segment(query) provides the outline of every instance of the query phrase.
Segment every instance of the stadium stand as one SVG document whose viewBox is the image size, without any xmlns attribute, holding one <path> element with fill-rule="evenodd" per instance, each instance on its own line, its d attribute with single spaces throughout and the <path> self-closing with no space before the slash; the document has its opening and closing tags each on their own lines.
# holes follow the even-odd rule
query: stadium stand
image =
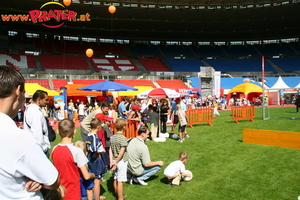
<svg viewBox="0 0 300 200">
<path fill-rule="evenodd" d="M 222 47 L 227 54 L 231 57 L 233 58 L 244 57 L 251 57 L 249 56 L 255 57 L 260 56 L 259 54 L 252 45 L 248 46 L 240 45 L 233 45 L 231 46 L 222 46 Z"/>
<path fill-rule="evenodd" d="M 85 54 L 86 49 L 88 49 L 90 47 L 88 43 L 84 42 L 72 41 L 68 41 L 54 40 L 54 44 L 57 51 L 59 53 L 66 54 L 64 53 L 71 54 Z"/>
<path fill-rule="evenodd" d="M 208 46 L 191 47 L 192 49 L 198 57 L 202 58 L 211 57 L 222 57 L 220 58 L 228 57 L 228 55 L 224 52 L 220 46 L 214 46 L 206 45 Z"/>
<path fill-rule="evenodd" d="M 45 69 L 61 69 L 65 70 L 66 69 L 86 70 L 90 70 L 90 69 L 86 61 L 83 56 L 62 55 L 56 55 L 44 54 L 40 54 L 39 56 L 42 68 Z"/>
<path fill-rule="evenodd" d="M 163 63 L 168 66 L 168 67 L 171 71 L 178 72 L 196 72 L 200 70 L 200 66 L 205 66 L 205 64 L 199 59 L 162 59 Z"/>
<path fill-rule="evenodd" d="M 287 72 L 300 71 L 300 57 L 291 57 L 287 58 L 275 58 L 269 59 L 272 61 L 281 68 Z"/>
<path fill-rule="evenodd" d="M 138 59 L 143 66 L 149 71 L 158 71 L 167 72 L 171 70 L 159 59 L 157 58 L 138 58 Z"/>
<path fill-rule="evenodd" d="M 120 55 L 125 56 L 127 55 L 125 50 L 123 49 L 123 45 L 119 44 L 118 45 L 107 43 L 90 43 L 90 45 L 94 52 L 94 55 L 100 55 L 102 56 L 110 54 L 116 55 Z"/>
<path fill-rule="evenodd" d="M 102 71 L 139 71 L 139 70 L 134 63 L 130 58 L 115 58 L 99 57 L 93 56 L 90 60 L 94 68 L 97 72 Z"/>
<path fill-rule="evenodd" d="M 35 51 L 46 53 L 52 53 L 54 52 L 53 45 L 52 41 L 48 39 L 44 39 L 43 41 L 39 38 L 34 38 L 33 41 L 35 47 Z"/>
<path fill-rule="evenodd" d="M 160 45 L 159 47 L 165 57 L 178 57 L 182 56 L 185 57 L 194 58 L 196 56 L 191 50 L 189 47 L 190 46 L 182 46 L 176 45 L 164 46 Z"/>
<path fill-rule="evenodd" d="M 262 63 L 261 59 L 206 59 L 205 61 L 211 66 L 215 68 L 216 71 L 221 71 L 222 73 L 235 72 L 257 72 L 262 70 Z M 265 62 L 265 71 L 274 72 L 275 72 L 275 69 L 267 62 Z"/>
<path fill-rule="evenodd" d="M 188 87 L 180 80 L 157 80 L 156 83 L 160 85 L 159 86 L 163 88 L 178 89 L 178 88 L 183 89 L 188 89 Z"/>
<path fill-rule="evenodd" d="M 255 45 L 255 48 L 259 51 L 261 55 L 268 56 L 275 56 L 279 55 L 290 56 L 295 56 L 296 54 L 296 52 L 287 44 L 280 44 L 282 45 L 274 44 L 270 44 L 266 45 Z"/>
<path fill-rule="evenodd" d="M 106 80 L 103 79 L 74 79 L 72 80 L 73 84 L 93 84 L 98 83 Z"/>
<path fill-rule="evenodd" d="M 5 52 L 0 52 L 0 64 L 2 65 L 6 65 L 13 66 L 19 68 L 36 68 L 36 64 L 35 60 L 34 55 L 25 55 L 24 53 L 20 53 L 16 55 L 17 54 L 8 54 Z"/>
<path fill-rule="evenodd" d="M 52 79 L 53 89 L 54 90 L 58 90 L 62 87 L 65 87 L 68 83 L 66 79 Z"/>
<path fill-rule="evenodd" d="M 24 80 L 28 83 L 37 83 L 42 86 L 48 89 L 51 89 L 49 82 L 49 80 L 47 79 L 26 79 Z"/>
<path fill-rule="evenodd" d="M 163 56 L 157 46 L 158 45 L 147 46 L 149 45 L 140 44 L 137 44 L 133 45 L 125 45 L 129 51 L 130 51 L 132 56 L 139 57 L 157 57 L 159 58 Z"/>
<path fill-rule="evenodd" d="M 117 79 L 113 81 L 119 83 L 133 87 L 136 86 L 149 86 L 155 88 L 156 88 L 156 87 L 152 81 L 150 80 L 121 80 Z"/>
</svg>

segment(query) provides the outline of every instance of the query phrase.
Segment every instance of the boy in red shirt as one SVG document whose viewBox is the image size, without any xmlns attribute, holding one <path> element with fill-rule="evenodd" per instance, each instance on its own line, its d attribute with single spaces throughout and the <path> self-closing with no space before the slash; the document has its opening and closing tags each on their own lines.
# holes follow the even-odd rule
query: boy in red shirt
<svg viewBox="0 0 300 200">
<path fill-rule="evenodd" d="M 53 148 L 51 156 L 55 167 L 57 168 L 61 180 L 61 184 L 66 188 L 66 192 L 64 200 L 81 200 L 80 185 L 80 176 L 79 169 L 86 180 L 95 178 L 94 173 L 89 173 L 86 166 L 88 161 L 84 153 L 80 148 L 73 146 L 72 141 L 76 132 L 75 125 L 73 121 L 68 119 L 65 119 L 58 123 L 58 131 L 61 138 L 61 142 Z"/>
</svg>

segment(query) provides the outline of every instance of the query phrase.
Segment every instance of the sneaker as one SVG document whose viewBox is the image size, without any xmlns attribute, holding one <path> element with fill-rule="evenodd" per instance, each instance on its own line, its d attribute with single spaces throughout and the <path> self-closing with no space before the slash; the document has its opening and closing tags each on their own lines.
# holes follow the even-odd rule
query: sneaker
<svg viewBox="0 0 300 200">
<path fill-rule="evenodd" d="M 189 138 L 191 137 L 187 134 L 185 134 L 186 139 L 187 138 Z"/>
<path fill-rule="evenodd" d="M 137 178 L 132 179 L 134 180 L 134 182 L 140 185 L 145 186 L 149 184 L 145 182 L 144 181 L 144 180 Z"/>
<path fill-rule="evenodd" d="M 174 179 L 168 179 L 167 182 L 167 184 L 171 185 L 173 180 Z"/>
<path fill-rule="evenodd" d="M 176 141 L 182 143 L 183 141 L 184 140 L 180 139 Z"/>
</svg>

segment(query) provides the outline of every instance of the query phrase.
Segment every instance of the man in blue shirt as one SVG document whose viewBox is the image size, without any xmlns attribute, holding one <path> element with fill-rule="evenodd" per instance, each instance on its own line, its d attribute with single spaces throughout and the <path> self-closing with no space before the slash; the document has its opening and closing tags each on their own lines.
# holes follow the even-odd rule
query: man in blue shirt
<svg viewBox="0 0 300 200">
<path fill-rule="evenodd" d="M 128 111 L 126 110 L 125 103 L 129 101 L 128 100 L 129 98 L 125 96 L 122 100 L 122 101 L 118 106 L 118 114 L 119 118 L 127 119 L 127 117 Z"/>
</svg>

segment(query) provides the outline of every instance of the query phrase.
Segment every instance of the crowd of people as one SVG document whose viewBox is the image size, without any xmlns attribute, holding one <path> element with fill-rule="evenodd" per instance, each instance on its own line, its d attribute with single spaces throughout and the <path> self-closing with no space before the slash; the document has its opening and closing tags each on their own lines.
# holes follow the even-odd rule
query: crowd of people
<svg viewBox="0 0 300 200">
<path fill-rule="evenodd" d="M 13 119 L 17 116 L 25 100 L 25 80 L 17 69 L 7 66 L 0 66 L 0 114 L 1 122 L 0 147 L 2 152 L 7 152 L 0 157 L 0 179 L 3 184 L 0 193 L 0 199 L 66 199 L 79 200 L 83 198 L 90 199 L 105 199 L 101 194 L 100 187 L 104 174 L 110 170 L 114 170 L 114 180 L 113 185 L 117 199 L 123 199 L 127 197 L 123 193 L 123 183 L 126 182 L 130 184 L 134 183 L 144 186 L 148 185 L 147 180 L 164 166 L 164 161 L 152 161 L 148 147 L 145 142 L 149 137 L 150 132 L 147 124 L 152 127 L 154 133 L 152 139 L 156 137 L 158 127 L 166 132 L 166 122 L 171 113 L 178 115 L 179 130 L 182 135 L 180 139 L 187 135 L 185 129 L 186 122 L 184 111 L 180 105 L 180 100 L 171 104 L 165 100 L 148 103 L 130 103 L 130 98 L 124 97 L 118 106 L 114 114 L 111 102 L 102 102 L 98 108 L 94 107 L 91 112 L 81 119 L 81 141 L 73 141 L 76 131 L 74 119 L 58 119 L 58 128 L 57 132 L 60 136 L 60 142 L 53 148 L 50 154 L 51 145 L 48 135 L 48 126 L 47 117 L 56 117 L 55 111 L 58 107 L 54 101 L 52 111 L 44 112 L 50 103 L 47 92 L 38 90 L 34 93 L 29 104 L 24 106 L 23 121 L 23 129 L 19 128 Z M 122 134 L 129 120 L 135 120 L 139 121 L 138 135 L 128 141 Z M 172 186 L 178 186 L 178 173 L 173 178 L 169 172 L 167 176 Z M 111 132 L 110 123 L 115 123 L 116 132 Z M 75 108 L 75 104 L 71 100 L 67 105 Z M 178 172 L 184 174 L 181 164 Z M 182 163 L 188 161 L 186 156 Z M 163 126 L 158 126 L 161 120 Z M 88 109 L 83 105 L 83 110 Z M 69 113 L 69 118 L 73 115 Z M 171 181 L 176 178 L 176 182 Z"/>
</svg>

